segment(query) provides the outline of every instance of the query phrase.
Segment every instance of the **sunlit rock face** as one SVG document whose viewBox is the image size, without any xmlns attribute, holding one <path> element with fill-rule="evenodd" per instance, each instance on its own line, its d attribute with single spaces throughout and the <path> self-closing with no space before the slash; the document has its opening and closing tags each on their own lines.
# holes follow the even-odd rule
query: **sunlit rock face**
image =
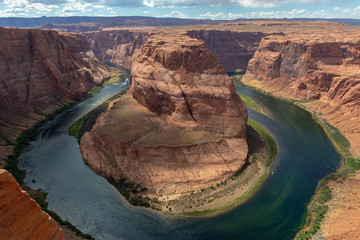
<svg viewBox="0 0 360 240">
<path fill-rule="evenodd" d="M 21 188 L 12 175 L 8 172 L 6 170 L 0 169 L 0 197 L 1 201 L 0 208 L 0 233 L 1 239 L 17 240 L 26 239 L 49 240 L 63 240 L 63 233 L 55 221 L 47 213 L 43 212 L 38 204 L 24 191 Z"/>
<path fill-rule="evenodd" d="M 168 34 L 152 35 L 143 46 L 140 56 L 132 65 L 130 85 L 128 94 L 113 102 L 110 109 L 98 119 L 92 130 L 84 135 L 81 140 L 81 149 L 85 162 L 99 174 L 117 179 L 124 177 L 129 181 L 147 187 L 150 193 L 173 194 L 182 193 L 207 187 L 241 171 L 247 160 L 246 126 L 247 118 L 247 111 L 245 105 L 236 93 L 232 80 L 226 74 L 216 58 L 207 48 L 203 41 L 191 38 L 185 35 Z"/>
</svg>

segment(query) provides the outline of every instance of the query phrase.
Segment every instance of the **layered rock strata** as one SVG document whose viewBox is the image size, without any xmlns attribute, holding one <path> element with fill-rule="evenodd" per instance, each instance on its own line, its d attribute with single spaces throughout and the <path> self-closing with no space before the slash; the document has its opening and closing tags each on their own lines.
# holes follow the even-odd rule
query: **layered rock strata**
<svg viewBox="0 0 360 240">
<path fill-rule="evenodd" d="M 151 33 L 147 32 L 134 31 L 124 30 L 109 30 L 105 31 L 102 31 L 83 33 L 89 41 L 91 49 L 98 58 L 102 60 L 113 62 L 125 67 L 130 68 L 132 64 L 140 54 L 142 45 L 144 44 Z"/>
<path fill-rule="evenodd" d="M 233 72 L 238 69 L 246 70 L 249 61 L 255 53 L 259 45 L 262 38 L 268 34 L 260 32 L 225 31 L 217 30 L 187 30 L 187 35 L 191 37 L 203 40 L 206 44 L 209 49 L 218 59 L 224 68 L 226 72 Z"/>
<path fill-rule="evenodd" d="M 51 31 L 0 28 L 0 132 L 1 136 L 14 141 L 21 131 L 31 126 L 36 122 L 44 118 L 44 115 L 48 114 L 65 104 L 86 95 L 89 90 L 96 84 L 101 84 L 104 79 L 110 76 L 108 67 L 100 62 L 94 55 L 85 37 L 76 34 L 62 33 Z"/>
<path fill-rule="evenodd" d="M 241 171 L 247 161 L 246 125 L 247 119 L 247 111 L 245 105 L 236 93 L 232 80 L 226 74 L 216 58 L 206 47 L 203 41 L 189 38 L 188 36 L 169 33 L 151 36 L 143 46 L 141 55 L 132 66 L 131 79 L 129 93 L 113 103 L 108 111 L 99 119 L 90 132 L 85 133 L 81 140 L 81 149 L 85 162 L 96 172 L 107 177 L 112 177 L 118 180 L 123 177 L 132 183 L 139 184 L 148 188 L 150 193 L 172 194 L 188 192 L 215 184 Z"/>
<path fill-rule="evenodd" d="M 318 100 L 312 102 L 304 103 L 310 110 L 318 112 L 343 132 L 350 141 L 357 154 L 360 154 L 360 130 L 358 127 L 360 124 L 360 60 L 359 56 L 360 50 L 359 33 L 352 33 L 348 35 L 314 34 L 304 35 L 270 36 L 263 39 L 258 50 L 254 56 L 250 61 L 246 74 L 248 81 L 246 83 L 254 85 L 261 88 L 266 91 L 285 97 L 308 100 Z M 260 81 L 257 84 L 249 79 L 255 79 Z"/>
<path fill-rule="evenodd" d="M 13 176 L 5 170 L 0 169 L 0 197 L 1 201 L 0 208 L 0 233 L 1 239 L 14 240 L 30 239 L 45 240 L 63 240 L 63 233 L 55 221 L 47 213 L 43 212 L 38 204 L 24 191 L 20 187 Z"/>
</svg>

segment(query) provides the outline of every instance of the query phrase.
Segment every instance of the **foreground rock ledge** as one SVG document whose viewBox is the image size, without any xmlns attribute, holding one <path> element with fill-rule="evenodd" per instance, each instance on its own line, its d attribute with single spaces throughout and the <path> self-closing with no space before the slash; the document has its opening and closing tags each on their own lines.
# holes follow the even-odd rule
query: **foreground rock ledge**
<svg viewBox="0 0 360 240">
<path fill-rule="evenodd" d="M 150 37 L 144 45 L 140 57 L 133 63 L 129 93 L 110 104 L 110 109 L 100 117 L 90 132 L 85 133 L 81 140 L 81 149 L 85 162 L 96 172 L 106 177 L 112 177 L 116 180 L 123 178 L 130 182 L 144 186 L 148 189 L 144 194 L 180 194 L 210 186 L 226 179 L 242 170 L 247 161 L 248 147 L 246 141 L 247 110 L 245 105 L 236 93 L 232 80 L 226 74 L 216 58 L 206 47 L 203 41 L 190 38 L 184 35 L 163 34 Z"/>
<path fill-rule="evenodd" d="M 42 211 L 40 207 L 26 192 L 21 189 L 19 185 L 11 174 L 5 170 L 0 169 L 0 197 L 1 201 L 0 210 L 0 233 L 1 239 L 26 239 L 49 240 L 63 240 L 63 233 L 55 221 L 46 213 Z"/>
</svg>

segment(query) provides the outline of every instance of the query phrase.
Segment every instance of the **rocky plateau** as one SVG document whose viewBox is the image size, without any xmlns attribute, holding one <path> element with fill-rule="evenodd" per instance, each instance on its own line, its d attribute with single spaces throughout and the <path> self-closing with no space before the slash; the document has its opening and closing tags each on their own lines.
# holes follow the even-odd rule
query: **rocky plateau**
<svg viewBox="0 0 360 240">
<path fill-rule="evenodd" d="M 247 161 L 248 147 L 246 141 L 247 110 L 245 105 L 236 93 L 232 79 L 227 76 L 217 59 L 206 47 L 203 41 L 191 38 L 185 35 L 171 34 L 156 34 L 149 38 L 142 48 L 141 54 L 132 65 L 130 85 L 128 93 L 111 104 L 109 110 L 100 117 L 90 132 L 85 133 L 81 140 L 81 152 L 86 163 L 96 172 L 106 177 L 112 177 L 117 180 L 124 178 L 131 182 L 146 187 L 151 194 L 180 194 L 215 184 L 241 171 Z"/>
</svg>

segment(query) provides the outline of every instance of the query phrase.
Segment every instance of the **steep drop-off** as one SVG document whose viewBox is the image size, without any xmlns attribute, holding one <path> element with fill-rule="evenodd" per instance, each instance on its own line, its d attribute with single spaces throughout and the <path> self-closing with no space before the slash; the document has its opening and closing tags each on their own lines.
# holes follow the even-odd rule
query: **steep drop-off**
<svg viewBox="0 0 360 240">
<path fill-rule="evenodd" d="M 232 81 L 226 74 L 216 58 L 206 47 L 203 41 L 176 34 L 152 35 L 143 46 L 141 55 L 135 62 L 132 67 L 129 93 L 113 103 L 105 114 L 101 116 L 91 131 L 86 133 L 81 139 L 81 150 L 84 160 L 96 172 L 107 177 L 112 177 L 117 180 L 124 178 L 133 183 L 145 186 L 150 194 L 180 194 L 210 186 L 240 172 L 247 161 L 246 125 L 247 119 L 247 112 L 246 107 L 237 94 Z"/>
<path fill-rule="evenodd" d="M 219 61 L 224 67 L 226 72 L 232 72 L 238 69 L 246 70 L 249 61 L 255 53 L 259 45 L 261 40 L 266 34 L 259 32 L 242 32 L 232 31 L 210 30 L 191 30 L 186 32 L 190 37 L 200 39 L 204 41 L 211 52 L 217 57 Z"/>
<path fill-rule="evenodd" d="M 355 151 L 360 154 L 360 131 L 359 127 L 360 123 L 360 50 L 359 34 L 353 33 L 347 33 L 350 35 L 340 35 L 334 36 L 330 34 L 327 35 L 321 34 L 277 36 L 265 37 L 262 41 L 258 50 L 249 64 L 246 74 L 245 83 L 261 88 L 266 91 L 285 97 L 308 100 L 319 100 L 303 104 L 311 110 L 319 113 L 343 132 L 350 141 Z M 254 81 L 250 79 L 255 79 L 260 81 Z"/>
<path fill-rule="evenodd" d="M 146 41 L 150 34 L 151 33 L 146 32 L 123 30 L 112 30 L 110 31 L 103 31 L 83 33 L 89 41 L 92 50 L 96 56 L 99 59 L 113 62 L 125 67 L 130 68 L 132 64 L 139 55 L 141 51 L 141 47 Z"/>
<path fill-rule="evenodd" d="M 85 37 L 76 34 L 60 33 L 53 31 L 10 29 L 0 28 L 0 134 L 7 139 L 14 141 L 21 131 L 31 126 L 36 122 L 44 118 L 44 115 L 48 114 L 65 104 L 86 95 L 89 90 L 96 84 L 101 84 L 104 78 L 110 77 L 109 68 L 105 65 L 100 63 L 91 50 Z"/>
<path fill-rule="evenodd" d="M 0 238 L 8 240 L 21 240 L 25 239 L 48 240 L 64 240 L 62 231 L 54 220 L 47 213 L 43 212 L 38 204 L 24 191 L 20 187 L 12 175 L 5 170 L 0 169 L 0 197 L 1 201 L 0 206 Z"/>
</svg>

